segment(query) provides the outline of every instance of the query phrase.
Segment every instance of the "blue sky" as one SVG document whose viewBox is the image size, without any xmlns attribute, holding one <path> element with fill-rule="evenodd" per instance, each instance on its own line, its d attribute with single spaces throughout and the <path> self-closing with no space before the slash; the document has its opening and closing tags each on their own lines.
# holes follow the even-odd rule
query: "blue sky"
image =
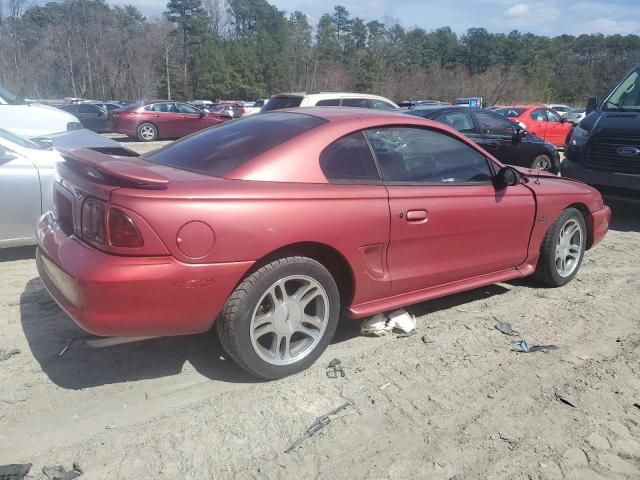
<svg viewBox="0 0 640 480">
<path fill-rule="evenodd" d="M 299 10 L 316 20 L 324 13 L 332 11 L 334 4 L 342 4 L 355 16 L 360 16 L 368 20 L 378 19 L 390 23 L 398 22 L 406 28 L 419 27 L 429 30 L 448 25 L 460 33 L 471 27 L 484 27 L 491 32 L 508 32 L 515 29 L 522 31 L 555 36 L 563 33 L 577 35 L 584 33 L 625 34 L 640 34 L 640 0 L 594 0 L 590 1 L 554 0 L 356 0 L 341 0 L 326 2 L 314 0 L 268 0 L 280 9 L 288 12 Z M 131 3 L 137 6 L 148 16 L 159 15 L 164 9 L 166 0 L 110 0 L 112 4 Z"/>
</svg>

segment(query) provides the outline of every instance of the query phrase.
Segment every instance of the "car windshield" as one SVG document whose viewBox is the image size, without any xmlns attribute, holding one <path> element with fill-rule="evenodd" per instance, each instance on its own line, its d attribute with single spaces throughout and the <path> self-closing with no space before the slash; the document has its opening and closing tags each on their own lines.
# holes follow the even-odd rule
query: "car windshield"
<svg viewBox="0 0 640 480">
<path fill-rule="evenodd" d="M 302 97 L 298 96 L 276 96 L 278 97 L 273 97 L 269 100 L 262 109 L 263 112 L 290 108 L 294 108 L 299 107 L 302 101 Z"/>
<path fill-rule="evenodd" d="M 604 103 L 604 109 L 609 110 L 615 110 L 622 111 L 631 110 L 636 111 L 640 110 L 640 69 L 636 69 L 627 76 L 613 91 Z"/>
<path fill-rule="evenodd" d="M 19 97 L 16 96 L 4 88 L 0 86 L 0 99 L 9 104 L 16 105 L 23 104 L 27 103 L 24 100 Z"/>
<path fill-rule="evenodd" d="M 1 128 L 0 129 L 0 138 L 7 140 L 13 143 L 21 146 L 25 148 L 38 149 L 43 149 L 47 147 L 45 145 L 39 144 L 33 141 L 10 132 Z"/>
<path fill-rule="evenodd" d="M 523 108 L 500 108 L 495 110 L 495 112 L 505 116 L 511 118 L 520 116 L 526 110 Z"/>
<path fill-rule="evenodd" d="M 143 156 L 149 161 L 208 175 L 221 177 L 263 153 L 327 122 L 326 120 L 314 116 L 285 112 L 276 112 L 264 114 L 258 114 L 210 128 L 175 142 L 159 150 Z"/>
</svg>

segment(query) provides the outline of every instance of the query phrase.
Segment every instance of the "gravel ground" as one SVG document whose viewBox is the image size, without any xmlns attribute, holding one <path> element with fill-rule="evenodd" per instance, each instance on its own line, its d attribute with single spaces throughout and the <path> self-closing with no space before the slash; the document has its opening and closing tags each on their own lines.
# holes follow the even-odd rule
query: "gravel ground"
<svg viewBox="0 0 640 480">
<path fill-rule="evenodd" d="M 82 333 L 49 297 L 37 275 L 32 248 L 0 251 L 0 349 L 21 351 L 0 364 L 0 463 L 34 463 L 30 478 L 42 478 L 42 466 L 81 464 L 87 479 L 268 479 L 275 478 L 392 479 L 640 479 L 640 217 L 635 206 L 614 205 L 614 224 L 605 241 L 587 254 L 576 280 L 561 289 L 543 289 L 529 280 L 500 284 L 408 308 L 418 319 L 418 334 L 408 338 L 359 336 L 357 323 L 344 319 L 332 345 L 313 367 L 301 374 L 275 382 L 257 382 L 225 358 L 214 334 L 152 340 L 98 349 L 87 346 Z M 499 320 L 509 322 L 532 344 L 557 344 L 558 350 L 525 354 L 510 351 L 511 338 L 493 328 Z M 347 402 L 352 406 L 292 453 L 283 452 L 321 415 Z M 325 366 L 335 357 L 342 359 L 346 377 L 334 379 L 325 376 Z M 575 405 L 562 403 L 558 394 Z"/>
</svg>

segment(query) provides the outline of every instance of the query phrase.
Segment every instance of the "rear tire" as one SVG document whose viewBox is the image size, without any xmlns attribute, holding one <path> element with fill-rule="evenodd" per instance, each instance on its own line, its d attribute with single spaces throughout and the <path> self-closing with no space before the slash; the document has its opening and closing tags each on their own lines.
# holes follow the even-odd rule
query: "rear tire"
<svg viewBox="0 0 640 480">
<path fill-rule="evenodd" d="M 575 277 L 581 265 L 585 251 L 587 230 L 585 220 L 581 212 L 574 208 L 568 208 L 559 216 L 544 238 L 541 247 L 541 253 L 535 275 L 537 281 L 551 287 L 557 287 L 565 285 Z"/>
<path fill-rule="evenodd" d="M 216 322 L 216 328 L 223 347 L 229 356 L 241 367 L 252 375 L 265 379 L 277 379 L 300 372 L 314 363 L 327 347 L 335 332 L 340 313 L 340 298 L 336 283 L 329 271 L 321 263 L 306 257 L 296 256 L 276 260 L 262 267 L 244 279 L 231 294 Z"/>
<path fill-rule="evenodd" d="M 158 136 L 158 131 L 156 127 L 150 123 L 146 122 L 139 125 L 137 129 L 137 137 L 139 141 L 148 142 L 157 140 Z"/>
</svg>

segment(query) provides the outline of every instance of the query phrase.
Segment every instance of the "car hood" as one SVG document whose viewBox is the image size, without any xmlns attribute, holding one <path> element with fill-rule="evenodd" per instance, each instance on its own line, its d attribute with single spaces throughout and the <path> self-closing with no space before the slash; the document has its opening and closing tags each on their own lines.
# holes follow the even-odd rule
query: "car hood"
<svg viewBox="0 0 640 480">
<path fill-rule="evenodd" d="M 69 123 L 75 123 L 79 125 L 79 121 L 74 115 L 59 109 L 36 103 L 29 103 L 18 105 L 0 105 L 0 127 L 19 135 L 26 137 L 33 137 L 52 134 L 67 131 Z"/>
<path fill-rule="evenodd" d="M 629 136 L 638 137 L 640 130 L 640 112 L 594 112 L 585 118 L 579 123 L 580 127 L 595 134 L 604 132 L 608 135 L 615 136 Z"/>
</svg>

